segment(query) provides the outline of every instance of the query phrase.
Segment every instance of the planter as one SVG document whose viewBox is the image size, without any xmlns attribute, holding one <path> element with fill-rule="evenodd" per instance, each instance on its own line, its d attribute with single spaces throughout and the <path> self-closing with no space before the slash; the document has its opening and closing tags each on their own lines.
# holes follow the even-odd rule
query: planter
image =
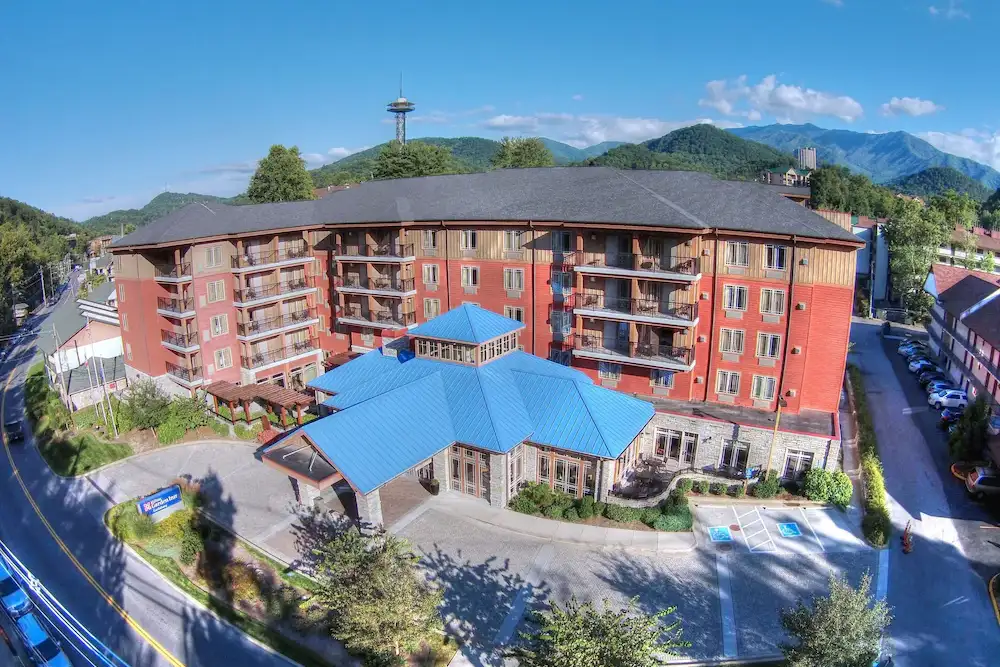
<svg viewBox="0 0 1000 667">
<path fill-rule="evenodd" d="M 428 490 L 432 495 L 437 496 L 440 490 L 440 484 L 439 480 L 435 478 L 430 480 L 427 485 Z"/>
</svg>

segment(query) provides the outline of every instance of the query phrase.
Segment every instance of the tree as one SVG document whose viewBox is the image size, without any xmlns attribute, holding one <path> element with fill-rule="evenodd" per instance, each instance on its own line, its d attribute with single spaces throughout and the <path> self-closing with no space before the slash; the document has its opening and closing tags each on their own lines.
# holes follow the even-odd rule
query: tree
<svg viewBox="0 0 1000 667">
<path fill-rule="evenodd" d="M 287 148 L 281 145 L 272 145 L 267 156 L 261 160 L 247 190 L 247 196 L 252 203 L 266 203 L 296 201 L 313 199 L 313 183 L 304 161 L 301 157 L 298 148 L 294 146 Z"/>
<path fill-rule="evenodd" d="M 128 412 L 128 421 L 137 429 L 155 428 L 164 422 L 168 417 L 170 408 L 170 398 L 152 379 L 146 378 L 137 381 L 131 385 L 121 406 Z"/>
<path fill-rule="evenodd" d="M 893 288 L 900 297 L 905 308 L 918 318 L 925 318 L 930 307 L 929 296 L 922 289 L 932 262 L 936 260 L 939 246 L 949 237 L 951 231 L 941 212 L 929 207 L 925 208 L 920 202 L 912 200 L 902 200 L 897 203 L 895 212 L 888 220 L 884 228 L 890 257 L 889 267 Z"/>
<path fill-rule="evenodd" d="M 519 138 L 505 137 L 501 140 L 499 149 L 491 160 L 491 166 L 496 169 L 505 168 L 518 168 L 547 167 L 554 166 L 555 162 L 554 157 L 551 152 L 539 138 Z"/>
<path fill-rule="evenodd" d="M 535 627 L 532 631 L 519 633 L 523 643 L 510 650 L 510 655 L 517 658 L 521 667 L 585 667 L 606 666 L 651 667 L 665 663 L 665 659 L 672 649 L 687 647 L 690 643 L 681 641 L 680 620 L 665 625 L 662 619 L 673 614 L 676 609 L 672 607 L 655 614 L 646 614 L 637 609 L 636 599 L 631 600 L 628 606 L 622 609 L 613 609 L 606 599 L 602 610 L 597 610 L 592 602 L 580 603 L 573 597 L 564 607 L 551 602 L 551 610 L 532 612 L 530 619 Z"/>
<path fill-rule="evenodd" d="M 989 250 L 983 252 L 983 258 L 976 264 L 978 269 L 985 272 L 993 272 L 995 268 L 995 255 Z"/>
<path fill-rule="evenodd" d="M 960 251 L 965 255 L 958 260 L 961 265 L 968 269 L 973 269 L 977 268 L 979 261 L 977 257 L 978 249 L 977 237 L 974 233 L 964 229 L 959 232 L 960 241 L 956 244 L 953 244 L 956 250 Z"/>
<path fill-rule="evenodd" d="M 949 434 L 949 451 L 954 461 L 970 461 L 981 459 L 989 438 L 988 426 L 991 415 L 990 407 L 984 396 L 980 395 L 969 405 L 956 423 L 956 427 L 953 432 Z"/>
<path fill-rule="evenodd" d="M 781 612 L 781 624 L 793 639 L 792 643 L 782 644 L 781 648 L 789 667 L 869 667 L 878 656 L 882 635 L 891 621 L 891 612 L 884 600 L 875 601 L 870 594 L 871 576 L 866 572 L 855 590 L 845 578 L 831 577 L 829 581 L 829 595 L 813 597 L 811 607 L 799 600 L 795 607 Z"/>
<path fill-rule="evenodd" d="M 952 189 L 941 195 L 932 196 L 927 205 L 931 209 L 940 212 L 948 224 L 954 228 L 960 227 L 968 230 L 972 229 L 978 218 L 978 203 L 966 194 L 958 194 Z"/>
<path fill-rule="evenodd" d="M 437 610 L 442 598 L 440 591 L 430 587 L 416 569 L 417 560 L 406 541 L 383 531 L 367 536 L 362 535 L 353 527 L 336 535 L 317 554 L 321 559 L 315 573 L 320 583 L 319 598 L 334 614 L 333 633 L 353 653 L 364 654 L 368 665 L 405 665 L 405 654 L 417 650 L 430 633 L 440 629 L 442 623 Z"/>
<path fill-rule="evenodd" d="M 393 141 L 382 149 L 374 162 L 373 169 L 374 179 L 392 179 L 456 173 L 463 171 L 453 158 L 450 151 L 446 148 L 416 141 L 405 144 Z"/>
</svg>

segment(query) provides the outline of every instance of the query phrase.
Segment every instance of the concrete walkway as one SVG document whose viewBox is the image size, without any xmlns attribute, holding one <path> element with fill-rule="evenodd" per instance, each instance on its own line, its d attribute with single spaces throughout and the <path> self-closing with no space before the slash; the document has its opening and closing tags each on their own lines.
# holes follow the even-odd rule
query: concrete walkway
<svg viewBox="0 0 1000 667">
<path fill-rule="evenodd" d="M 665 553 L 672 552 L 689 552 L 697 547 L 695 532 L 673 533 L 624 529 L 573 523 L 522 514 L 509 510 L 495 508 L 482 501 L 457 493 L 445 493 L 423 504 L 416 511 L 421 512 L 432 508 L 439 511 L 457 515 L 520 534 L 550 541 L 616 548 L 628 548 Z M 401 530 L 406 520 L 416 517 L 412 514 L 391 527 L 395 531 Z"/>
</svg>

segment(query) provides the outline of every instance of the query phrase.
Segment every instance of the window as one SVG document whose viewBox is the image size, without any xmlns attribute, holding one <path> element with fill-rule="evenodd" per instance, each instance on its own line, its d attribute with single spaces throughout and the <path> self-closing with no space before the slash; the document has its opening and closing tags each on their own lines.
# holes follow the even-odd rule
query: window
<svg viewBox="0 0 1000 667">
<path fill-rule="evenodd" d="M 754 399 L 767 401 L 771 401 L 775 398 L 776 384 L 776 379 L 772 377 L 760 376 L 755 375 L 753 379 L 751 395 Z"/>
<path fill-rule="evenodd" d="M 765 288 L 761 290 L 760 307 L 760 312 L 764 314 L 783 315 L 785 308 L 785 294 L 784 290 Z"/>
<path fill-rule="evenodd" d="M 698 435 L 696 434 L 684 432 L 683 436 L 682 453 L 682 461 L 685 463 L 693 463 L 695 452 L 697 447 Z"/>
<path fill-rule="evenodd" d="M 219 302 L 224 299 L 224 280 L 218 280 L 207 283 L 207 299 L 209 303 Z"/>
<path fill-rule="evenodd" d="M 672 388 L 674 384 L 674 372 L 665 370 L 653 369 L 650 373 L 650 382 L 651 386 L 663 388 Z"/>
<path fill-rule="evenodd" d="M 720 466 L 725 469 L 729 469 L 738 473 L 745 471 L 748 458 L 749 444 L 733 441 L 724 441 L 723 451 L 720 460 Z"/>
<path fill-rule="evenodd" d="M 617 363 L 607 362 L 599 362 L 599 378 L 607 380 L 619 380 L 621 377 L 621 365 Z"/>
<path fill-rule="evenodd" d="M 728 285 L 724 285 L 724 310 L 732 310 L 745 311 L 747 307 L 748 297 L 748 288 L 744 286 Z"/>
<path fill-rule="evenodd" d="M 524 322 L 524 310 L 522 307 L 504 306 L 504 316 L 522 323 Z"/>
<path fill-rule="evenodd" d="M 232 360 L 231 351 L 229 347 L 217 350 L 216 349 L 215 356 L 216 368 L 219 370 L 228 368 L 232 366 Z"/>
<path fill-rule="evenodd" d="M 118 301 L 123 304 L 125 300 L 125 284 L 118 284 Z"/>
<path fill-rule="evenodd" d="M 563 253 L 572 251 L 572 238 L 570 232 L 560 231 L 555 231 L 551 233 L 552 245 L 552 250 L 555 252 L 561 252 Z"/>
<path fill-rule="evenodd" d="M 508 454 L 509 473 L 508 477 L 509 483 L 509 496 L 513 497 L 520 489 L 523 478 L 523 473 L 524 469 L 523 462 L 523 444 L 517 444 Z"/>
<path fill-rule="evenodd" d="M 749 242 L 744 242 L 727 241 L 726 245 L 725 254 L 725 265 L 730 266 L 745 267 L 749 266 Z"/>
<path fill-rule="evenodd" d="M 216 315 L 211 317 L 211 336 L 214 337 L 226 334 L 228 333 L 228 317 L 225 313 L 220 315 Z"/>
<path fill-rule="evenodd" d="M 744 352 L 744 342 L 745 332 L 742 330 L 727 328 L 721 328 L 720 333 L 720 351 L 724 353 L 741 354 Z"/>
<path fill-rule="evenodd" d="M 757 342 L 756 356 L 764 358 L 776 359 L 780 357 L 781 336 L 777 334 L 763 333 L 758 333 Z"/>
<path fill-rule="evenodd" d="M 426 284 L 431 284 L 436 285 L 439 281 L 439 265 L 435 264 L 425 264 L 422 268 L 423 282 Z"/>
<path fill-rule="evenodd" d="M 422 247 L 425 249 L 437 249 L 437 231 L 431 230 L 424 230 L 422 233 Z"/>
<path fill-rule="evenodd" d="M 522 250 L 522 238 L 523 232 L 518 230 L 508 230 L 504 232 L 504 250 L 510 252 L 514 252 Z"/>
<path fill-rule="evenodd" d="M 440 299 L 431 299 L 425 298 L 423 302 L 424 308 L 424 317 L 428 320 L 440 315 Z"/>
<path fill-rule="evenodd" d="M 737 395 L 739 393 L 740 375 L 738 372 L 719 370 L 717 378 L 717 394 Z"/>
<path fill-rule="evenodd" d="M 463 287 L 477 287 L 479 284 L 479 268 L 471 266 L 461 266 L 461 279 Z"/>
<path fill-rule="evenodd" d="M 813 454 L 808 452 L 792 450 L 789 450 L 786 455 L 782 478 L 792 480 L 800 480 L 813 465 Z"/>
<path fill-rule="evenodd" d="M 573 286 L 573 274 L 569 272 L 553 271 L 551 282 L 553 294 L 571 294 Z"/>
<path fill-rule="evenodd" d="M 123 331 L 129 331 L 128 317 L 127 313 L 121 313 L 121 326 Z"/>
<path fill-rule="evenodd" d="M 765 244 L 765 268 L 776 270 L 785 270 L 787 267 L 787 246 L 770 244 Z"/>
<path fill-rule="evenodd" d="M 476 230 L 462 230 L 461 235 L 461 248 L 464 250 L 475 250 L 477 247 L 477 234 Z"/>
<path fill-rule="evenodd" d="M 504 268 L 504 289 L 510 291 L 524 291 L 524 269 L 518 269 Z"/>
<path fill-rule="evenodd" d="M 550 316 L 550 321 L 553 332 L 568 335 L 572 329 L 572 313 L 564 311 L 559 311 L 553 310 Z"/>
<path fill-rule="evenodd" d="M 221 246 L 213 246 L 205 249 L 205 268 L 216 268 L 222 266 L 222 250 Z"/>
</svg>

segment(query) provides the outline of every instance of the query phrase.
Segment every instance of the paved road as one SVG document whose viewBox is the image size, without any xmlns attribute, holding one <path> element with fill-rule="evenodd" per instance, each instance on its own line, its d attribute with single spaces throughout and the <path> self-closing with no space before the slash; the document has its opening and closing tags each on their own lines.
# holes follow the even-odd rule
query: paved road
<svg viewBox="0 0 1000 667">
<path fill-rule="evenodd" d="M 987 595 L 985 577 L 1000 570 L 999 549 L 988 544 L 982 524 L 990 519 L 981 508 L 968 500 L 960 484 L 948 471 L 948 457 L 943 434 L 936 429 L 937 413 L 927 409 L 926 397 L 895 352 L 895 344 L 881 341 L 877 326 L 856 319 L 850 336 L 856 347 L 851 359 L 862 369 L 884 466 L 893 523 L 899 532 L 911 519 L 916 542 L 912 554 L 904 555 L 895 538 L 889 550 L 888 602 L 894 607 L 895 618 L 891 630 L 895 663 L 900 667 L 945 667 L 959 664 L 971 667 L 995 665 L 1000 655 L 1000 634 Z"/>
<path fill-rule="evenodd" d="M 101 519 L 111 504 L 84 479 L 64 480 L 51 473 L 29 439 L 23 444 L 15 444 L 9 453 L 0 450 L 0 537 L 65 606 L 100 639 L 133 666 L 226 665 L 234 664 L 246 667 L 288 664 L 286 660 L 255 644 L 239 631 L 222 622 L 168 585 L 160 576 L 122 548 L 106 530 Z M 13 370 L 4 408 L 4 421 L 23 416 L 23 377 L 34 355 L 34 341 L 28 338 L 0 369 L 4 382 Z M 129 624 L 75 566 L 46 528 L 13 475 L 14 464 L 32 497 L 66 547 L 109 596 L 127 612 L 142 631 Z M 142 635 L 145 631 L 174 658 L 158 653 Z"/>
</svg>

